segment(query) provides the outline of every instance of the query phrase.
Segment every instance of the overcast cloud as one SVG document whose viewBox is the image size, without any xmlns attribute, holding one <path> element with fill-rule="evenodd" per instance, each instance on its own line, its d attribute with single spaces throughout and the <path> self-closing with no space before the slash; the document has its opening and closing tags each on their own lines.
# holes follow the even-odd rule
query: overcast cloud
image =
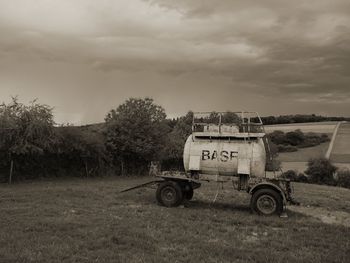
<svg viewBox="0 0 350 263">
<path fill-rule="evenodd" d="M 350 0 L 289 1 L 275 0 L 243 0 L 239 1 L 187 0 L 168 1 L 156 0 L 143 1 L 137 0 L 0 0 L 0 96 L 3 101 L 8 101 L 11 95 L 17 95 L 24 103 L 34 98 L 55 107 L 56 122 L 69 122 L 77 124 L 100 122 L 108 111 L 132 96 L 140 97 L 149 96 L 165 108 L 170 117 L 181 115 L 190 110 L 202 111 L 221 110 L 255 110 L 263 114 L 314 113 L 318 114 L 350 116 Z"/>
</svg>

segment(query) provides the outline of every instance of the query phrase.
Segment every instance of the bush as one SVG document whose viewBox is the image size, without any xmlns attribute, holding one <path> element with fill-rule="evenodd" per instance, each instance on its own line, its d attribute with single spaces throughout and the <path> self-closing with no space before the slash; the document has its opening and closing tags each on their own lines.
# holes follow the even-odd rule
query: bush
<svg viewBox="0 0 350 263">
<path fill-rule="evenodd" d="M 330 185 L 334 185 L 335 184 L 334 175 L 337 169 L 328 159 L 324 158 L 316 158 L 314 159 L 310 159 L 308 163 L 308 167 L 306 171 L 305 172 L 309 177 L 309 181 L 312 183 L 326 184 Z"/>
<path fill-rule="evenodd" d="M 330 140 L 327 134 L 325 134 L 319 135 L 312 132 L 306 133 L 304 141 L 299 145 L 298 146 L 298 147 L 303 148 L 316 146 L 320 144 Z"/>
<path fill-rule="evenodd" d="M 274 131 L 268 135 L 268 136 L 273 143 L 277 145 L 286 144 L 285 135 L 284 131 L 276 130 Z"/>
<path fill-rule="evenodd" d="M 297 172 L 293 170 L 288 170 L 282 174 L 282 177 L 288 179 L 290 179 L 292 181 L 297 181 L 297 176 L 298 178 Z"/>
<path fill-rule="evenodd" d="M 59 127 L 56 131 L 58 139 L 56 160 L 59 164 L 60 169 L 59 173 L 63 172 L 66 174 L 74 174 L 87 176 L 94 175 L 98 175 L 103 173 L 109 161 L 108 154 L 105 147 L 105 139 L 102 132 L 94 131 L 80 127 L 68 126 L 64 127 Z"/>
<path fill-rule="evenodd" d="M 350 188 L 350 170 L 346 169 L 344 170 L 342 170 L 338 171 L 337 176 L 337 185 L 341 187 Z"/>
<path fill-rule="evenodd" d="M 303 143 L 305 139 L 305 137 L 304 133 L 300 130 L 299 129 L 294 131 L 288 132 L 286 133 L 285 138 L 287 143 L 293 146 L 295 146 L 299 145 Z"/>
<path fill-rule="evenodd" d="M 326 134 L 319 135 L 311 132 L 304 134 L 301 130 L 297 130 L 285 133 L 282 131 L 276 130 L 268 135 L 270 141 L 277 145 L 278 149 L 278 152 L 293 152 L 298 151 L 298 148 L 312 147 L 320 144 L 324 142 L 329 141 L 328 135 Z"/>
<path fill-rule="evenodd" d="M 297 177 L 297 182 L 308 183 L 309 182 L 308 177 L 303 174 L 304 173 L 299 173 L 299 175 Z"/>
<path fill-rule="evenodd" d="M 276 171 L 280 170 L 281 166 L 281 162 L 278 160 L 274 158 L 272 161 L 267 161 L 266 163 L 265 170 L 268 171 Z"/>
<path fill-rule="evenodd" d="M 298 151 L 298 148 L 296 146 L 286 145 L 278 145 L 278 152 L 294 152 Z"/>
</svg>

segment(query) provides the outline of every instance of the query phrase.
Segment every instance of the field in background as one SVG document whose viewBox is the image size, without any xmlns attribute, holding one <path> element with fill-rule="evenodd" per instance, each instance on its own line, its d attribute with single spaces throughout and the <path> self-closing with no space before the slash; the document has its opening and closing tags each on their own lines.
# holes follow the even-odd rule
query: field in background
<svg viewBox="0 0 350 263">
<path fill-rule="evenodd" d="M 308 160 L 312 158 L 324 157 L 328 149 L 330 142 L 326 142 L 314 147 L 303 148 L 299 148 L 297 152 L 291 152 L 279 153 L 278 159 L 282 162 L 282 168 L 284 171 L 289 170 L 296 170 L 303 173 L 306 169 Z M 350 169 L 350 123 L 342 123 L 338 131 L 332 152 L 330 159 L 337 167 Z M 304 123 L 272 125 L 266 125 L 265 128 L 266 132 L 270 133 L 276 130 L 280 130 L 286 132 L 292 131 L 299 129 L 304 132 L 312 132 L 320 134 L 325 133 L 331 139 L 335 128 L 338 122 L 319 122 L 317 123 Z"/>
<path fill-rule="evenodd" d="M 293 131 L 299 129 L 303 132 L 310 132 L 321 133 L 332 134 L 336 125 L 339 122 L 313 122 L 311 123 L 301 123 L 287 124 L 269 125 L 265 125 L 265 131 L 268 133 L 278 130 L 285 132 Z"/>
<path fill-rule="evenodd" d="M 334 144 L 332 152 L 330 158 L 331 161 L 338 163 L 350 163 L 350 123 L 342 123 L 339 128 L 337 134 Z"/>
<path fill-rule="evenodd" d="M 285 152 L 279 153 L 278 159 L 283 162 L 305 162 L 312 158 L 315 158 L 324 157 L 326 153 L 329 146 L 329 141 L 313 147 L 301 148 L 297 149 L 299 150 L 295 152 Z"/>
<path fill-rule="evenodd" d="M 216 192 L 216 184 L 205 184 L 195 192 L 194 198 L 186 208 L 166 208 L 157 206 L 154 195 L 155 189 L 141 189 L 131 192 L 119 194 L 120 190 L 149 180 L 149 178 L 125 178 L 71 179 L 67 180 L 26 183 L 15 185 L 0 185 L 0 254 L 2 262 L 173 262 L 330 262 L 346 262 L 350 255 L 350 224 L 342 217 L 350 218 L 350 190 L 341 188 L 312 185 L 295 184 L 295 197 L 302 202 L 301 212 L 288 212 L 290 218 L 268 217 L 261 217 L 251 214 L 249 207 L 249 195 L 242 192 L 232 192 L 229 185 L 225 186 L 216 203 L 211 204 Z"/>
</svg>

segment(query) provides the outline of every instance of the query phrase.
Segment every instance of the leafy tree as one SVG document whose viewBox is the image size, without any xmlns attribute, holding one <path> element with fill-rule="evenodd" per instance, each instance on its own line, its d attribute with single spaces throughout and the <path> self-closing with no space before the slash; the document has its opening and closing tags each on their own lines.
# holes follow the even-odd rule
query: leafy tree
<svg viewBox="0 0 350 263">
<path fill-rule="evenodd" d="M 166 116 L 164 109 L 160 106 L 155 104 L 152 98 L 139 99 L 135 98 L 131 98 L 115 109 L 111 110 L 107 115 L 105 119 L 106 123 L 106 145 L 113 157 L 115 161 L 120 162 L 122 173 L 128 172 L 135 173 L 139 173 L 145 171 L 149 163 L 154 160 L 159 160 L 161 151 L 164 146 L 166 135 L 169 129 L 165 122 Z"/>
<path fill-rule="evenodd" d="M 102 132 L 96 132 L 88 130 L 83 130 L 82 127 L 67 126 L 65 127 L 58 127 L 57 134 L 59 142 L 57 148 L 57 156 L 61 169 L 65 169 L 66 174 L 68 170 L 82 173 L 87 176 L 97 174 L 105 168 L 108 158 L 105 146 L 105 139 Z"/>
<path fill-rule="evenodd" d="M 225 124 L 225 123 L 232 124 L 239 124 L 241 123 L 241 119 L 240 118 L 236 113 L 231 112 L 227 111 L 229 112 L 225 112 L 222 116 L 221 122 Z"/>
<path fill-rule="evenodd" d="M 35 99 L 28 105 L 19 102 L 17 98 L 12 98 L 11 102 L 7 104 L 3 103 L 0 106 L 0 151 L 2 156 L 8 156 L 7 160 L 11 163 L 11 168 L 14 161 L 18 164 L 18 169 L 25 168 L 24 165 L 32 164 L 37 156 L 42 155 L 46 152 L 52 152 L 54 149 L 53 145 L 55 144 L 54 123 L 52 111 L 52 108 L 46 105 L 38 103 Z"/>
<path fill-rule="evenodd" d="M 193 112 L 189 111 L 185 116 L 179 118 L 176 124 L 170 133 L 167 134 L 166 144 L 163 149 L 162 158 L 162 166 L 167 170 L 173 169 L 182 170 L 183 168 L 183 153 L 184 145 L 189 135 L 191 134 L 192 130 Z"/>
</svg>

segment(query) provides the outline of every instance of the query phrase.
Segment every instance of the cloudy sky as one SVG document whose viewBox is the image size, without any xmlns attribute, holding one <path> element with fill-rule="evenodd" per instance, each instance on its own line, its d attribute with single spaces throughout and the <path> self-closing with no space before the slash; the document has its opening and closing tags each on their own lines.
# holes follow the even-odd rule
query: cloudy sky
<svg viewBox="0 0 350 263">
<path fill-rule="evenodd" d="M 130 97 L 153 97 L 157 103 L 163 106 L 170 117 L 182 115 L 188 111 L 255 110 L 264 115 L 273 115 L 293 113 L 312 113 L 330 115 L 350 116 L 350 0 L 217 0 L 45 0 L 0 0 L 0 99 L 8 102 L 11 96 L 18 95 L 21 101 L 27 102 L 37 97 L 41 102 L 55 107 L 56 121 L 83 124 L 103 121 L 105 114 Z"/>
</svg>

